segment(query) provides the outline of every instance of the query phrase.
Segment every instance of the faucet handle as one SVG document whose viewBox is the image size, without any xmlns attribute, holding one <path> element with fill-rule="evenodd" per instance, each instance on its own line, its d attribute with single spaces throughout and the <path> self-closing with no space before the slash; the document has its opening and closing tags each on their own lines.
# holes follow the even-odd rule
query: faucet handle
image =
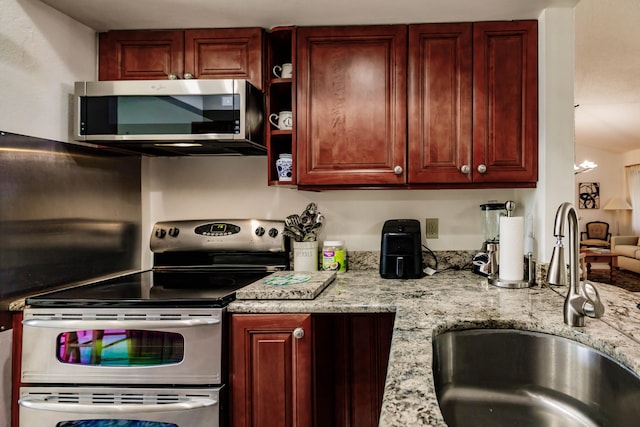
<svg viewBox="0 0 640 427">
<path fill-rule="evenodd" d="M 581 288 L 582 293 L 585 298 L 582 309 L 585 315 L 594 318 L 601 318 L 605 311 L 604 305 L 602 303 L 597 289 L 592 283 L 588 282 L 583 282 Z"/>
</svg>

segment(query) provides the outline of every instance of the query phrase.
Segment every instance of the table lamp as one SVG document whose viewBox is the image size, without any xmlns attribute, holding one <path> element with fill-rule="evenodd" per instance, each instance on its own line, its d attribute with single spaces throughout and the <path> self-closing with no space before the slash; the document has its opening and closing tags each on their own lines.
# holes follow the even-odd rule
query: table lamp
<svg viewBox="0 0 640 427">
<path fill-rule="evenodd" d="M 624 210 L 631 210 L 632 206 L 625 200 L 619 197 L 615 197 L 606 204 L 603 209 L 606 210 L 612 210 L 616 211 L 616 235 L 619 235 L 619 211 Z"/>
</svg>

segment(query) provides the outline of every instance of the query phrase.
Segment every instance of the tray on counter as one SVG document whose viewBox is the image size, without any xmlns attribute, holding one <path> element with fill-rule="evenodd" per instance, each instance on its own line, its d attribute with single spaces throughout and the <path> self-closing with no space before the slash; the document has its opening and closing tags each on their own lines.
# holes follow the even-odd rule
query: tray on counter
<svg viewBox="0 0 640 427">
<path fill-rule="evenodd" d="M 253 300 L 272 300 L 276 299 L 283 300 L 289 299 L 294 300 L 309 300 L 313 299 L 323 291 L 336 277 L 336 272 L 332 271 L 299 272 L 287 271 L 279 271 L 259 280 L 236 291 L 236 299 Z"/>
</svg>

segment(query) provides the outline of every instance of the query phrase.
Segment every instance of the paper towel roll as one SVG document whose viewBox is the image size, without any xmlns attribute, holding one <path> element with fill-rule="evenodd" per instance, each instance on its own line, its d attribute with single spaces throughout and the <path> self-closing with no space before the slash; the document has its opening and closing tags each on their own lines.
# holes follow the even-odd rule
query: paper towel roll
<svg viewBox="0 0 640 427">
<path fill-rule="evenodd" d="M 523 217 L 500 217 L 499 279 L 509 281 L 519 281 L 523 280 L 524 270 L 524 224 Z"/>
</svg>

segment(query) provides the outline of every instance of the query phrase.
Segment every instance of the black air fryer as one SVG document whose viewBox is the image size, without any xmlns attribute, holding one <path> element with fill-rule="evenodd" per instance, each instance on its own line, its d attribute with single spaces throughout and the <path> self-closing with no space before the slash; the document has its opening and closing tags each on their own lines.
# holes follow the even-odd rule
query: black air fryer
<svg viewBox="0 0 640 427">
<path fill-rule="evenodd" d="M 419 278 L 424 275 L 423 270 L 421 238 L 420 221 L 412 219 L 395 219 L 385 221 L 382 231 L 380 261 L 380 274 L 382 278 L 397 279 L 408 279 Z"/>
</svg>

